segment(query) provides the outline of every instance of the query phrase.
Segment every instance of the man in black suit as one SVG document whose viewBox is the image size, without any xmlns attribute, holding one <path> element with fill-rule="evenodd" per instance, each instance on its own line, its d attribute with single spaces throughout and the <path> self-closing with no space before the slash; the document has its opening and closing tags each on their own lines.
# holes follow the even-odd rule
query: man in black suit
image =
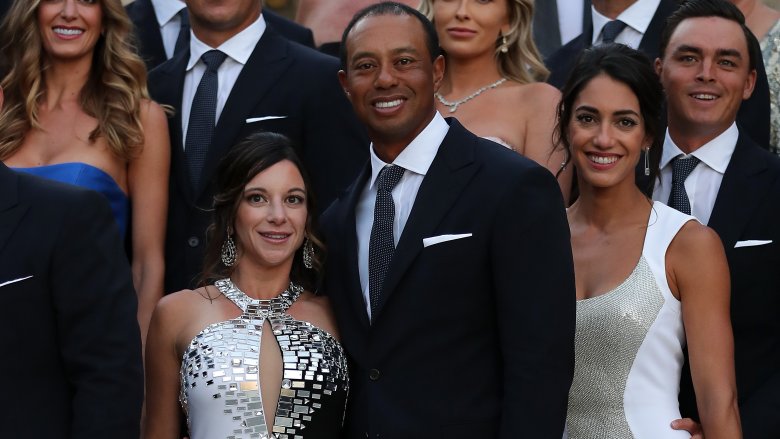
<svg viewBox="0 0 780 439">
<path fill-rule="evenodd" d="M 43 438 L 138 438 L 143 388 L 140 334 L 136 319 L 137 305 L 129 268 L 114 219 L 104 198 L 97 193 L 13 172 L 0 162 L 0 324 L 2 361 L 0 365 L 5 402 L 0 413 L 0 438 L 38 437 Z"/>
<path fill-rule="evenodd" d="M 745 439 L 776 438 L 780 427 L 780 287 L 780 230 L 776 220 L 780 215 L 780 160 L 754 143 L 735 122 L 740 102 L 751 94 L 756 78 L 755 41 L 738 9 L 726 0 L 692 0 L 672 15 L 662 38 L 661 58 L 655 63 L 667 96 L 668 130 L 662 153 L 660 175 L 655 185 L 653 199 L 671 203 L 673 180 L 684 181 L 684 194 L 689 201 L 690 213 L 715 230 L 723 241 L 731 275 L 731 309 L 734 334 L 736 375 L 739 406 Z M 681 387 L 681 408 L 684 415 L 693 415 L 695 401 L 689 380 L 684 379 Z M 677 160 L 694 160 L 692 171 L 686 178 L 678 172 Z"/>
<path fill-rule="evenodd" d="M 313 192 L 322 210 L 352 181 L 367 156 L 364 146 L 365 136 L 337 82 L 338 61 L 315 50 L 290 42 L 265 25 L 260 0 L 226 0 L 219 2 L 204 0 L 187 0 L 193 37 L 188 48 L 154 70 L 149 77 L 150 94 L 158 103 L 170 105 L 178 110 L 169 120 L 172 151 L 172 162 L 166 247 L 166 292 L 192 287 L 201 269 L 206 229 L 211 220 L 210 211 L 214 197 L 213 175 L 220 159 L 228 149 L 251 133 L 262 130 L 282 133 L 293 140 L 312 178 Z M 207 108 L 200 104 L 210 101 L 200 99 L 199 90 L 211 91 L 216 95 L 209 110 L 216 126 L 199 121 Z M 207 68 L 205 57 L 217 54 L 223 60 L 221 64 Z M 203 86 L 213 79 L 212 88 Z"/>
<path fill-rule="evenodd" d="M 139 55 L 146 61 L 148 71 L 171 58 L 179 45 L 186 47 L 189 41 L 189 29 L 188 22 L 183 23 L 177 12 L 187 7 L 183 0 L 135 0 L 126 6 L 126 10 L 134 26 L 134 36 L 138 44 Z M 265 10 L 263 15 L 269 26 L 283 36 L 290 40 L 310 47 L 314 47 L 313 31 L 269 10 Z M 178 34 L 180 28 L 185 30 L 180 44 Z M 169 34 L 167 38 L 163 37 L 164 33 Z M 173 28 L 167 30 L 168 25 Z M 184 24 L 184 28 L 179 27 Z"/>
<path fill-rule="evenodd" d="M 444 65 L 433 25 L 415 9 L 396 3 L 380 3 L 357 13 L 344 33 L 341 82 L 371 139 L 370 160 L 352 186 L 325 213 L 322 221 L 329 252 L 325 286 L 338 320 L 343 344 L 351 360 L 351 388 L 346 417 L 345 438 L 399 438 L 561 438 L 564 429 L 568 392 L 572 380 L 575 294 L 569 234 L 560 191 L 552 174 L 521 156 L 469 132 L 454 119 L 444 119 L 435 109 L 433 94 L 442 80 Z"/>
<path fill-rule="evenodd" d="M 666 20 L 679 6 L 679 0 L 592 0 L 591 17 L 586 23 L 582 34 L 562 47 L 545 60 L 545 64 L 551 72 L 548 82 L 560 89 L 564 85 L 580 54 L 587 47 L 604 42 L 604 32 L 610 22 L 616 20 L 623 21 L 627 25 L 609 40 L 622 43 L 645 53 L 651 61 L 658 58 L 661 36 Z M 744 132 L 750 135 L 752 139 L 764 148 L 768 148 L 770 127 L 769 120 L 770 111 L 769 96 L 769 87 L 759 48 L 756 56 L 757 83 L 753 94 L 742 105 L 737 116 L 737 120 Z"/>
</svg>

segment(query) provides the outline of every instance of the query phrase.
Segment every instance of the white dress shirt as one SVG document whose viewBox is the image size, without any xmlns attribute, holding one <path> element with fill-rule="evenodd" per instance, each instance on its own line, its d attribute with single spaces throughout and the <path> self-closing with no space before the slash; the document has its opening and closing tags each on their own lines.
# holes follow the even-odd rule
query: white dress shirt
<svg viewBox="0 0 780 439">
<path fill-rule="evenodd" d="M 739 135 L 738 127 L 733 123 L 729 128 L 714 139 L 697 149 L 691 154 L 701 161 L 694 169 L 685 181 L 684 185 L 691 207 L 691 214 L 703 224 L 708 224 L 719 190 L 726 169 L 734 152 Z M 653 194 L 653 199 L 667 204 L 671 192 L 673 167 L 671 163 L 674 158 L 681 154 L 685 155 L 672 140 L 667 130 L 664 142 L 660 166 L 660 174 L 656 182 Z"/>
<path fill-rule="evenodd" d="M 621 33 L 616 37 L 615 42 L 624 44 L 634 49 L 637 49 L 660 3 L 660 0 L 638 0 L 630 6 L 615 18 L 627 25 Z M 592 20 L 593 28 L 592 45 L 596 45 L 601 43 L 601 33 L 603 28 L 611 19 L 601 14 L 591 5 Z"/>
<path fill-rule="evenodd" d="M 182 0 L 151 0 L 159 27 L 166 56 L 169 60 L 173 55 L 176 43 L 179 34 L 181 22 L 178 13 L 187 6 Z"/>
<path fill-rule="evenodd" d="M 218 81 L 217 103 L 215 125 L 219 118 L 233 87 L 241 71 L 251 55 L 267 27 L 262 13 L 255 22 L 216 48 L 226 54 L 226 58 L 219 68 L 217 73 Z M 182 139 L 186 139 L 187 131 L 192 104 L 197 88 L 206 69 L 205 65 L 200 58 L 207 51 L 215 49 L 200 41 L 191 30 L 190 51 L 190 56 L 184 80 L 181 110 L 182 120 Z"/>
<path fill-rule="evenodd" d="M 580 0 L 573 1 L 571 0 L 557 0 L 557 6 L 559 30 L 561 39 L 561 44 L 564 45 L 581 34 L 583 30 L 584 2 Z M 551 1 L 549 0 L 540 0 L 543 1 Z"/>
<path fill-rule="evenodd" d="M 392 164 L 404 167 L 406 171 L 391 193 L 395 207 L 395 216 L 393 224 L 394 245 L 397 245 L 413 206 L 419 189 L 427 172 L 430 167 L 443 140 L 449 130 L 449 126 L 441 115 L 437 112 L 428 126 L 395 158 Z M 370 237 L 374 218 L 374 210 L 377 192 L 376 181 L 379 173 L 387 164 L 377 157 L 371 144 L 370 152 L 371 176 L 358 201 L 356 208 L 356 229 L 357 235 L 359 275 L 366 308 L 369 318 L 371 317 L 368 266 Z"/>
</svg>

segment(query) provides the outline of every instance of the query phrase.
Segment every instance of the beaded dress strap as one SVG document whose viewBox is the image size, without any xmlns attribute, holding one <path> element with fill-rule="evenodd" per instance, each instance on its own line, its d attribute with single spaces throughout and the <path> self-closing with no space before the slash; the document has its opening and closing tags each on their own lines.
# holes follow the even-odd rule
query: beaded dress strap
<svg viewBox="0 0 780 439">
<path fill-rule="evenodd" d="M 214 284 L 222 294 L 230 300 L 246 314 L 256 315 L 261 314 L 265 316 L 272 314 L 284 314 L 297 299 L 303 291 L 303 287 L 291 282 L 287 289 L 282 292 L 276 297 L 269 299 L 255 299 L 248 296 L 236 286 L 228 277 L 217 281 Z"/>
</svg>

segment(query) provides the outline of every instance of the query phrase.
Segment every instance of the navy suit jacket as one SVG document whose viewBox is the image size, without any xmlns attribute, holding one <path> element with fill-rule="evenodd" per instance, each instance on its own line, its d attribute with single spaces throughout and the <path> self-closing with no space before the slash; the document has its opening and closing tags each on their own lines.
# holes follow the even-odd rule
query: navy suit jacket
<svg viewBox="0 0 780 439">
<path fill-rule="evenodd" d="M 336 312 L 343 344 L 351 360 L 351 387 L 346 419 L 345 437 L 420 438 L 562 438 L 574 358 L 575 290 L 569 232 L 560 190 L 551 174 L 531 161 L 467 131 L 454 119 L 448 119 L 450 128 L 418 192 L 385 279 L 380 307 L 369 324 L 358 273 L 355 206 L 371 172 L 367 166 L 359 178 L 325 213 L 322 220 L 329 256 L 324 287 Z M 473 236 L 423 247 L 423 238 L 446 234 L 469 234 Z"/>
<path fill-rule="evenodd" d="M 367 137 L 357 120 L 337 80 L 338 60 L 288 40 L 268 28 L 260 39 L 233 87 L 215 128 L 200 179 L 200 187 L 193 188 L 188 177 L 183 147 L 180 111 L 168 119 L 172 152 L 166 254 L 166 292 L 192 287 L 200 271 L 203 257 L 205 230 L 210 223 L 214 192 L 213 178 L 220 158 L 234 145 L 255 131 L 269 131 L 281 133 L 292 139 L 310 175 L 318 206 L 323 209 L 352 181 L 367 158 Z M 149 89 L 153 100 L 179 109 L 182 101 L 184 76 L 189 54 L 187 49 L 152 71 L 149 78 Z M 266 116 L 286 116 L 282 118 L 260 121 L 249 120 Z"/>
<path fill-rule="evenodd" d="M 124 7 L 134 25 L 134 34 L 138 47 L 139 54 L 146 63 L 149 70 L 166 61 L 167 59 L 159 26 L 151 0 L 135 0 Z M 310 47 L 314 47 L 313 34 L 311 30 L 275 13 L 269 9 L 263 9 L 263 14 L 268 26 L 272 28 L 288 39 Z"/>
<path fill-rule="evenodd" d="M 743 102 L 738 113 L 737 120 L 742 128 L 752 139 L 765 148 L 769 147 L 770 120 L 770 110 L 769 87 L 761 53 L 755 53 L 757 77 L 754 91 L 749 99 Z M 559 49 L 545 60 L 545 64 L 551 72 L 547 82 L 560 89 L 564 86 L 578 59 L 581 52 L 591 45 L 593 33 L 592 23 L 589 19 L 582 34 Z M 660 55 L 660 42 L 666 19 L 678 8 L 678 0 L 661 0 L 659 5 L 640 43 L 638 50 L 646 54 L 653 63 Z M 591 13 L 586 9 L 586 16 Z M 665 118 L 663 122 L 665 127 Z"/>
<path fill-rule="evenodd" d="M 105 198 L 94 192 L 13 172 L 0 162 L 0 330 L 4 335 L 0 340 L 0 350 L 3 354 L 0 370 L 6 400 L 0 413 L 0 438 L 36 437 L 57 438 L 138 438 L 143 390 L 140 335 L 136 319 L 137 301 L 117 227 Z"/>
</svg>

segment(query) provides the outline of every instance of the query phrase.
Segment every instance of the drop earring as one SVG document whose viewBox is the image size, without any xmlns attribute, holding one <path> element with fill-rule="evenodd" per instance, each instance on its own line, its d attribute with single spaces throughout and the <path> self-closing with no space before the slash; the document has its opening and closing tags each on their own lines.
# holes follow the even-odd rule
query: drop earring
<svg viewBox="0 0 780 439">
<path fill-rule="evenodd" d="M 649 176 L 650 175 L 649 154 L 649 148 L 648 146 L 645 150 L 644 159 L 644 172 L 645 176 Z"/>
<path fill-rule="evenodd" d="M 237 250 L 234 240 L 233 242 L 231 231 L 228 229 L 227 237 L 223 243 L 221 250 L 221 260 L 224 266 L 231 267 L 235 265 L 237 258 Z"/>
<path fill-rule="evenodd" d="M 504 35 L 502 35 L 502 43 L 500 47 L 500 52 L 504 54 L 508 53 L 508 48 L 507 37 Z"/>
<path fill-rule="evenodd" d="M 308 269 L 313 269 L 313 258 L 314 250 L 312 242 L 309 238 L 306 238 L 303 247 L 302 255 L 304 267 Z"/>
</svg>

